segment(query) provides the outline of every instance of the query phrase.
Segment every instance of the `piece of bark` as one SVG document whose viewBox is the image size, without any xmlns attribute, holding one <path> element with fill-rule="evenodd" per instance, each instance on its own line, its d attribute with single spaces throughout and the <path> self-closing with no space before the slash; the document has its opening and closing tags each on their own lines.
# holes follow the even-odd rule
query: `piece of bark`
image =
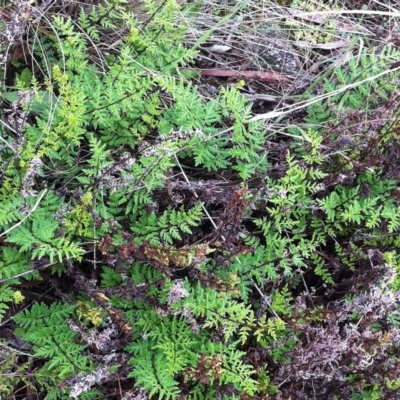
<svg viewBox="0 0 400 400">
<path fill-rule="evenodd" d="M 211 69 L 207 70 L 201 70 L 200 74 L 204 76 L 230 77 L 232 77 L 239 79 L 265 81 L 273 81 L 281 83 L 285 83 L 289 82 L 289 78 L 281 74 L 275 72 L 255 71 L 236 71 L 224 69 Z"/>
</svg>

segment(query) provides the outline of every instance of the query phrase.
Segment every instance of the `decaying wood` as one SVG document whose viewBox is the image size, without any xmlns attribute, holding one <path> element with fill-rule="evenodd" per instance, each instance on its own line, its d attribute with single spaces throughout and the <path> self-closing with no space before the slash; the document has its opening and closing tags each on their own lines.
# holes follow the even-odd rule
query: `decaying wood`
<svg viewBox="0 0 400 400">
<path fill-rule="evenodd" d="M 286 83 L 290 81 L 289 78 L 281 74 L 275 72 L 253 71 L 236 71 L 224 69 L 212 69 L 208 70 L 201 70 L 200 74 L 204 76 L 230 77 L 241 79 L 250 80 L 269 81 L 273 81 L 281 83 Z"/>
</svg>

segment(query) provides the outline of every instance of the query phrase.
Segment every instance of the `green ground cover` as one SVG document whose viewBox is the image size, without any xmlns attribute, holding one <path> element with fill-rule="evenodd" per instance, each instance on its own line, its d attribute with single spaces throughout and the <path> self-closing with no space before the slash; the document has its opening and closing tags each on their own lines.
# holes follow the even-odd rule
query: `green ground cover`
<svg viewBox="0 0 400 400">
<path fill-rule="evenodd" d="M 11 399 L 344 399 L 395 399 L 399 390 L 400 298 L 400 208 L 399 75 L 400 43 L 397 24 L 400 14 L 393 4 L 350 1 L 313 2 L 231 1 L 124 0 L 69 2 L 14 0 L 0 2 L 0 205 L 0 398 Z"/>
</svg>

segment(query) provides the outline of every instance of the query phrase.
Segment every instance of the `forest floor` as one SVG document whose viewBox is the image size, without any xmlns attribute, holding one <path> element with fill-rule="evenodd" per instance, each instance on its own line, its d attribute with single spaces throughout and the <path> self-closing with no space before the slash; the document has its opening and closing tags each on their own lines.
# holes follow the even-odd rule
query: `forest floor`
<svg viewBox="0 0 400 400">
<path fill-rule="evenodd" d="M 400 399 L 400 234 L 400 108 L 400 1 L 310 1 L 232 0 L 102 1 L 0 0 L 0 248 L 0 399 L 227 399 L 325 399 L 329 400 Z"/>
</svg>

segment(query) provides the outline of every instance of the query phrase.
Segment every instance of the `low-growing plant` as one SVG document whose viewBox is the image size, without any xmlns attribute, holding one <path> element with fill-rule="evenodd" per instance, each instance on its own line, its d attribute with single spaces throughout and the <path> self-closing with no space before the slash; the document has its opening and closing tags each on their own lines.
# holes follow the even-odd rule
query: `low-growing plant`
<svg viewBox="0 0 400 400">
<path fill-rule="evenodd" d="M 287 136 L 267 130 L 262 121 L 254 121 L 252 107 L 237 87 L 223 86 L 212 99 L 201 94 L 186 68 L 196 61 L 200 51 L 183 46 L 190 29 L 179 19 L 181 8 L 175 0 L 159 3 L 148 0 L 139 6 L 125 0 L 112 0 L 78 7 L 73 13 L 57 12 L 51 19 L 52 34 L 37 20 L 37 38 L 43 47 L 32 46 L 31 55 L 37 64 L 5 92 L 7 124 L 1 124 L 3 166 L 0 186 L 2 251 L 0 255 L 0 311 L 21 349 L 5 346 L 1 356 L 13 361 L 0 364 L 4 381 L 0 386 L 0 396 L 8 396 L 24 387 L 44 393 L 47 399 L 93 399 L 121 394 L 121 382 L 130 388 L 126 396 L 140 395 L 160 399 L 192 399 L 309 398 L 309 393 L 327 398 L 390 397 L 397 389 L 398 306 L 399 198 L 397 189 L 399 148 L 396 134 L 399 100 L 395 92 L 399 79 L 394 62 L 400 57 L 398 49 L 370 47 L 353 56 L 349 50 L 349 62 L 327 72 L 300 97 L 308 105 L 301 121 L 288 119 Z M 26 308 L 12 317 L 12 303 Z M 12 10 L 25 23 L 21 15 L 22 0 Z M 36 5 L 26 5 L 33 14 Z"/>
</svg>

